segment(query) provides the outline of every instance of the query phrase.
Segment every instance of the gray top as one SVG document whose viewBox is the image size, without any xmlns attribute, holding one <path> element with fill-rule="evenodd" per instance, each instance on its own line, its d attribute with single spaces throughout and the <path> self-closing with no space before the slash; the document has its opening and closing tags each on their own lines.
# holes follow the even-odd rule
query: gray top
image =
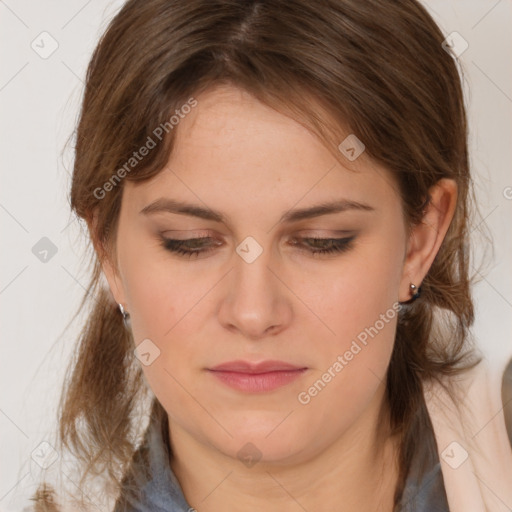
<svg viewBox="0 0 512 512">
<path fill-rule="evenodd" d="M 193 512 L 194 510 L 186 501 L 179 483 L 169 464 L 170 452 L 167 431 L 167 416 L 161 413 L 153 414 L 142 444 L 133 457 L 132 464 L 123 482 L 123 491 L 114 508 L 114 512 Z M 419 446 L 408 476 L 400 505 L 395 508 L 394 512 L 449 512 L 443 480 L 433 434 L 430 429 L 425 429 L 430 432 Z"/>
</svg>

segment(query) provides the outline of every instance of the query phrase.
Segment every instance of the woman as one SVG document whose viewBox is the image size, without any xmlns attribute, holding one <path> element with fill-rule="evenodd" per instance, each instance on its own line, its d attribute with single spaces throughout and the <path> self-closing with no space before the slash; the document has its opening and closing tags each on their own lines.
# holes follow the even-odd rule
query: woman
<svg viewBox="0 0 512 512">
<path fill-rule="evenodd" d="M 44 484 L 35 497 L 37 510 L 76 510 L 77 504 L 100 510 L 246 511 L 259 510 L 399 511 L 468 510 L 467 501 L 494 511 L 509 499 L 511 453 L 504 451 L 502 415 L 491 441 L 474 449 L 491 448 L 497 479 L 491 483 L 475 464 L 471 437 L 456 429 L 473 421 L 461 381 L 479 363 L 467 337 L 473 318 L 469 270 L 468 223 L 474 209 L 468 160 L 466 117 L 458 70 L 438 27 L 417 1 L 331 0 L 320 1 L 130 0 L 111 22 L 90 63 L 77 137 L 71 203 L 76 214 L 86 221 L 95 250 L 91 309 L 61 402 L 61 450 L 68 449 L 79 463 L 70 496 L 56 495 Z"/>
</svg>

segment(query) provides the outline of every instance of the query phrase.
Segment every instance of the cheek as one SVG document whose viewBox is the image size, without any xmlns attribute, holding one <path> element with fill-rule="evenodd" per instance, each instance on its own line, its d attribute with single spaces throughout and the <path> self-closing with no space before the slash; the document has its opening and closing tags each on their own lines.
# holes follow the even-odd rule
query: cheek
<svg viewBox="0 0 512 512">
<path fill-rule="evenodd" d="M 352 340 L 357 338 L 364 343 L 368 328 L 375 334 L 374 327 L 378 330 L 379 339 L 385 340 L 385 345 L 392 345 L 394 338 L 394 324 L 398 307 L 399 286 L 402 274 L 402 255 L 395 250 L 402 242 L 401 233 L 398 229 L 396 233 L 387 233 L 361 242 L 352 253 L 348 253 L 339 259 L 339 264 L 333 265 L 329 272 L 310 273 L 307 279 L 302 278 L 297 292 L 318 316 L 323 322 L 325 329 L 319 324 L 324 342 L 323 346 L 324 352 L 343 351 L 348 349 Z"/>
<path fill-rule="evenodd" d="M 125 244 L 124 255 L 120 262 L 123 273 L 123 281 L 127 298 L 131 311 L 131 323 L 136 344 L 146 338 L 162 340 L 184 313 L 180 313 L 183 305 L 189 303 L 194 297 L 195 284 L 190 282 L 183 273 L 177 272 L 164 250 L 154 246 L 159 243 L 153 241 L 140 247 L 135 246 L 134 242 L 130 241 Z"/>
<path fill-rule="evenodd" d="M 141 366 L 149 383 L 157 396 L 164 394 L 178 403 L 183 400 L 188 400 L 178 382 L 186 383 L 186 390 L 192 393 L 195 383 L 190 381 L 191 368 L 198 365 L 198 352 L 202 350 L 197 345 L 197 333 L 204 324 L 204 306 L 207 301 L 206 295 L 216 281 L 216 276 L 201 274 L 193 270 L 183 271 L 184 265 L 175 263 L 162 251 L 150 245 L 149 249 L 126 248 L 122 262 L 123 276 L 127 301 L 130 306 L 130 320 L 135 346 L 148 339 L 155 345 L 148 344 L 158 356 L 148 365 Z"/>
<path fill-rule="evenodd" d="M 308 382 L 309 388 L 305 387 L 302 404 L 309 401 L 334 419 L 341 409 L 350 417 L 356 416 L 366 407 L 385 377 L 393 348 L 399 309 L 398 294 L 402 266 L 400 254 L 397 255 L 396 246 L 401 242 L 399 231 L 394 236 L 389 235 L 360 245 L 351 257 L 342 258 L 336 271 L 326 276 L 320 284 L 321 293 L 309 296 L 310 303 L 328 329 L 322 329 L 322 342 L 315 345 L 318 365 Z M 301 293 L 307 295 L 307 283 L 303 281 Z"/>
<path fill-rule="evenodd" d="M 333 313 L 327 320 L 332 327 L 337 336 L 324 336 L 322 342 L 315 345 L 318 365 L 304 384 L 297 399 L 302 414 L 311 431 L 319 431 L 327 439 L 334 439 L 364 414 L 371 402 L 375 400 L 376 393 L 383 388 L 393 348 L 398 314 L 398 305 L 389 300 L 389 295 L 386 289 L 372 286 L 367 286 L 359 281 L 360 286 L 351 293 L 341 293 L 337 298 L 337 314 Z M 372 291 L 369 295 L 364 291 Z"/>
<path fill-rule="evenodd" d="M 191 365 L 198 359 L 194 353 L 194 329 L 197 329 L 198 322 L 194 321 L 194 315 L 198 313 L 194 307 L 205 293 L 206 281 L 201 278 L 191 278 L 189 274 L 177 272 L 167 259 L 155 258 L 155 254 L 145 256 L 142 252 L 138 252 L 136 258 L 125 258 L 126 275 L 125 284 L 128 302 L 132 309 L 130 321 L 135 345 L 145 343 L 151 356 L 150 363 L 141 365 L 147 384 L 173 418 L 173 411 L 190 411 L 190 393 L 195 396 L 198 392 L 194 379 L 190 379 Z"/>
</svg>

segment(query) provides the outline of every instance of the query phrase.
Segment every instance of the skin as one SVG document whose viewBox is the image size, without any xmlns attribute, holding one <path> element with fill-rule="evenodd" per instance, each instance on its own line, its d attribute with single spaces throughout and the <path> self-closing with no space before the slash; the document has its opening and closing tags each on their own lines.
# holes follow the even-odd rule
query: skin
<svg viewBox="0 0 512 512">
<path fill-rule="evenodd" d="M 161 353 L 144 371 L 148 383 L 169 415 L 169 433 L 174 455 L 171 462 L 188 502 L 200 512 L 224 510 L 311 511 L 351 510 L 391 510 L 397 474 L 396 441 L 389 437 L 384 383 L 396 331 L 396 314 L 328 384 L 305 405 L 297 398 L 325 373 L 365 327 L 371 326 L 397 302 L 410 299 L 409 283 L 421 284 L 444 238 L 455 209 L 456 184 L 444 179 L 431 189 L 432 200 L 421 223 L 408 234 L 394 177 L 363 154 L 352 163 L 340 155 L 339 161 L 306 127 L 264 105 L 245 92 L 225 84 L 197 96 L 198 105 L 180 122 L 176 146 L 165 170 L 144 183 L 125 182 L 116 242 L 118 258 L 113 262 L 103 257 L 103 268 L 115 300 L 129 312 L 136 345 L 148 337 Z M 272 392 L 249 394 L 230 389 L 205 369 L 237 358 L 250 361 L 279 360 L 309 368 L 300 378 Z M 278 222 L 284 212 L 342 198 L 369 204 L 373 211 L 350 210 L 290 223 Z M 162 211 L 141 215 L 140 211 L 158 198 L 172 198 L 223 213 L 225 223 Z M 160 236 L 183 239 L 209 235 L 221 243 L 208 253 L 189 259 L 164 249 Z M 289 243 L 292 237 L 344 237 L 357 235 L 345 252 L 312 256 L 305 242 L 300 248 Z M 243 260 L 234 249 L 249 235 L 264 249 L 252 264 Z M 252 468 L 244 465 L 236 454 L 250 441 L 262 456 Z"/>
</svg>

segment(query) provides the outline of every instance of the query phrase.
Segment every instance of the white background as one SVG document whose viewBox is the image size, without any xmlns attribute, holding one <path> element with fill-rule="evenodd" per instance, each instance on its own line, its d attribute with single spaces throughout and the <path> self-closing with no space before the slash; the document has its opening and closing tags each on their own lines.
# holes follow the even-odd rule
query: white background
<svg viewBox="0 0 512 512">
<path fill-rule="evenodd" d="M 74 346 L 78 324 L 64 331 L 77 308 L 87 282 L 87 269 L 82 258 L 85 246 L 79 223 L 70 216 L 67 197 L 73 153 L 64 149 L 77 118 L 86 66 L 99 36 L 121 3 L 79 0 L 32 2 L 25 0 L 0 0 L 0 99 L 1 115 L 0 156 L 1 162 L 0 221 L 2 236 L 0 278 L 1 335 L 2 353 L 0 361 L 0 511 L 20 511 L 36 485 L 30 453 L 55 430 L 55 411 L 66 361 Z M 471 159 L 482 216 L 493 235 L 495 253 L 475 290 L 477 313 L 474 335 L 497 373 L 512 354 L 512 76 L 510 61 L 512 53 L 512 0 L 436 0 L 424 2 L 446 35 L 456 30 L 470 45 L 460 58 L 465 74 L 469 110 Z M 32 41 L 39 41 L 42 31 L 47 31 L 58 43 L 58 49 L 48 58 L 43 60 L 31 47 Z M 32 252 L 32 247 L 43 237 L 48 237 L 58 249 L 55 255 L 44 264 Z M 46 38 L 45 49 L 51 48 Z"/>
</svg>

